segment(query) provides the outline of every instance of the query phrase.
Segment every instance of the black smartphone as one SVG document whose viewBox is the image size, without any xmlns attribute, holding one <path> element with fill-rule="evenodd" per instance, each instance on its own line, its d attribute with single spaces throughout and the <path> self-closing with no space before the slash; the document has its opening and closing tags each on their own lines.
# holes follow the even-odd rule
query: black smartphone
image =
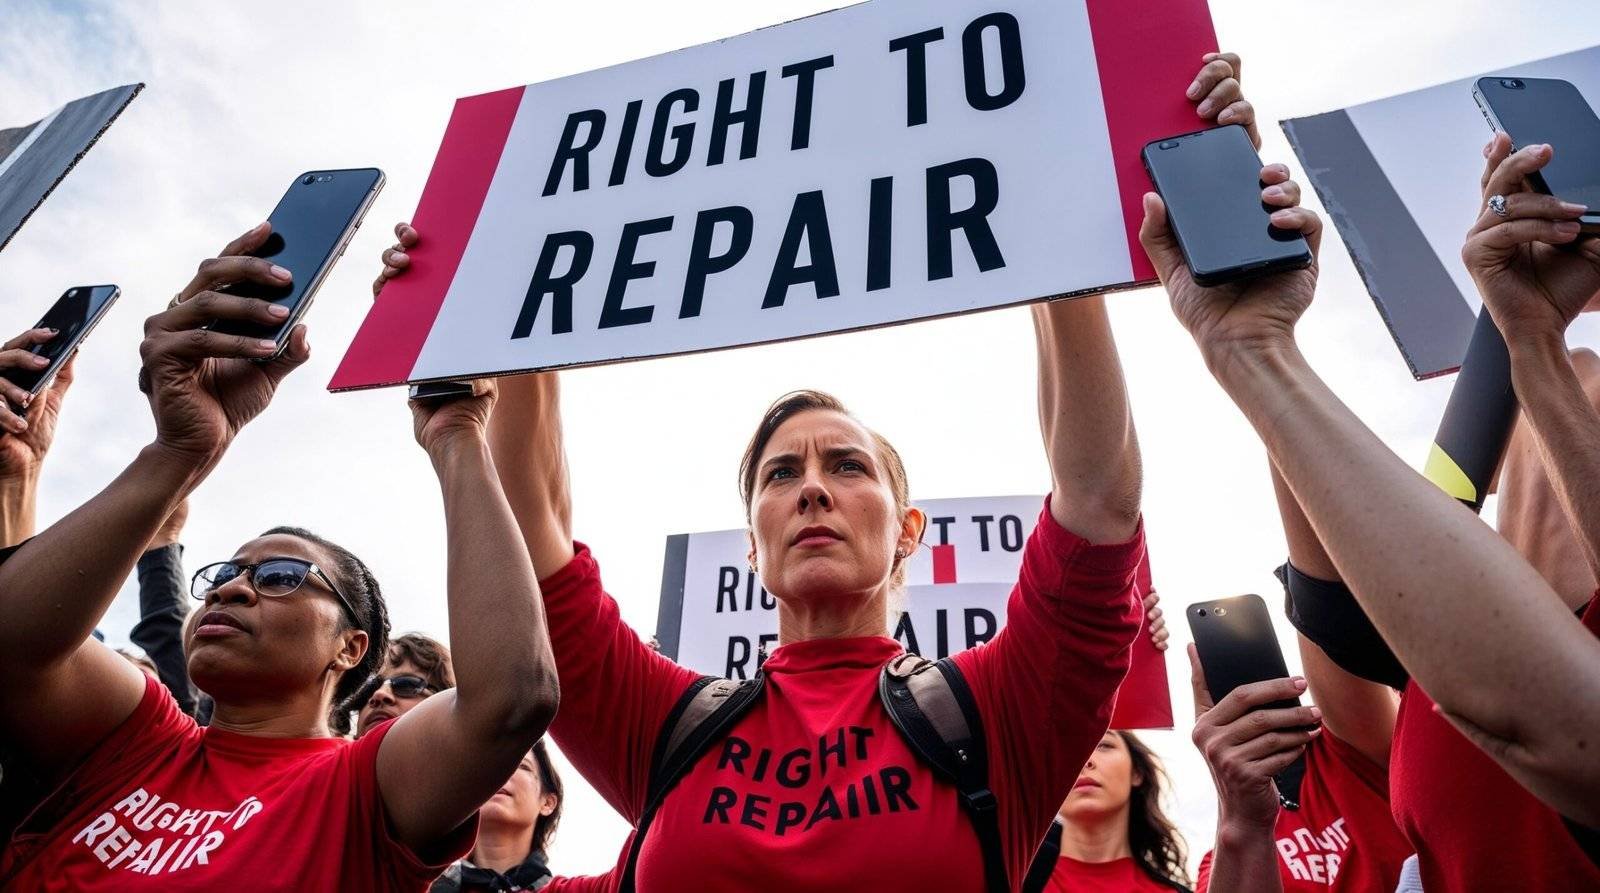
<svg viewBox="0 0 1600 893">
<path fill-rule="evenodd" d="M 1208 688 L 1214 702 L 1219 702 L 1237 687 L 1256 682 L 1285 678 L 1289 675 L 1267 606 L 1258 595 L 1250 594 L 1190 604 L 1185 610 Z M 1289 708 L 1301 705 L 1298 698 L 1264 704 L 1264 709 Z"/>
<path fill-rule="evenodd" d="M 1574 85 L 1561 79 L 1488 77 L 1477 79 L 1472 94 L 1486 120 L 1495 131 L 1509 134 L 1515 150 L 1533 144 L 1549 144 L 1555 152 L 1546 167 L 1529 178 L 1535 190 L 1572 202 L 1587 205 L 1589 209 L 1580 219 L 1584 232 L 1600 234 L 1600 118 Z"/>
<path fill-rule="evenodd" d="M 296 177 L 268 219 L 273 229 L 266 242 L 251 255 L 268 259 L 292 272 L 293 280 L 291 286 L 269 286 L 252 282 L 235 283 L 222 289 L 225 293 L 269 300 L 289 308 L 291 312 L 282 324 L 262 324 L 239 320 L 218 320 L 210 326 L 214 331 L 277 342 L 275 356 L 286 347 L 288 335 L 308 310 L 321 283 L 345 249 L 386 180 L 383 172 L 375 168 L 311 171 Z"/>
<path fill-rule="evenodd" d="M 41 369 L 9 369 L 1 373 L 8 380 L 35 396 L 47 388 L 59 370 L 72 356 L 120 295 L 120 289 L 115 285 L 70 287 L 49 309 L 34 328 L 53 328 L 58 332 L 50 341 L 32 346 L 30 353 L 48 358 L 49 364 Z M 25 408 L 17 407 L 18 414 L 25 414 Z"/>
<path fill-rule="evenodd" d="M 409 398 L 424 401 L 445 401 L 474 395 L 473 385 L 469 382 L 442 381 L 411 385 L 409 389 Z"/>
<path fill-rule="evenodd" d="M 1274 227 L 1269 220 L 1273 209 L 1262 202 L 1261 161 L 1243 126 L 1229 125 L 1153 141 L 1142 149 L 1144 165 L 1167 208 L 1169 222 L 1195 282 L 1207 287 L 1310 266 L 1313 258 L 1309 245 L 1299 232 Z"/>
</svg>

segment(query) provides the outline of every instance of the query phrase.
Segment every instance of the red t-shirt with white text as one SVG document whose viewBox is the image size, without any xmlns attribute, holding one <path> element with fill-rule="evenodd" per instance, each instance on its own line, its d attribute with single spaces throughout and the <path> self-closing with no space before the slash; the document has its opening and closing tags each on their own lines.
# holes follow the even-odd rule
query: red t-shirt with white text
<svg viewBox="0 0 1600 893">
<path fill-rule="evenodd" d="M 6 891 L 207 891 L 225 889 L 260 891 L 424 891 L 442 869 L 471 850 L 477 823 L 469 820 L 424 861 L 409 848 L 391 837 L 376 783 L 375 755 L 391 723 L 381 725 L 359 740 L 262 738 L 197 726 L 159 683 L 147 678 L 145 694 L 133 714 L 111 733 L 19 829 L 0 861 L 0 885 Z"/>
<path fill-rule="evenodd" d="M 1102 863 L 1083 862 L 1067 856 L 1060 856 L 1044 889 L 1044 893 L 1174 893 L 1174 888 L 1153 879 L 1137 865 L 1130 856 Z"/>
<path fill-rule="evenodd" d="M 642 843 L 635 881 L 642 892 L 818 889 L 981 890 L 984 876 L 978 842 L 952 785 L 939 779 L 913 755 L 878 699 L 879 669 L 902 648 L 887 636 L 791 643 L 775 649 L 763 667 L 767 685 L 760 702 L 697 762 L 665 799 Z M 1132 578 L 1144 550 L 1142 530 L 1127 544 L 1094 546 L 1056 525 L 1047 508 L 1025 549 L 1020 577 L 1009 601 L 1007 626 L 993 640 L 954 657 L 977 702 L 985 733 L 1006 864 L 1013 880 L 1021 878 L 1063 797 L 1109 722 L 1114 693 L 1127 670 L 1140 615 Z M 551 733 L 576 768 L 629 821 L 636 824 L 644 807 L 652 756 L 664 719 L 698 675 L 651 650 L 622 622 L 615 602 L 604 593 L 594 557 L 580 544 L 574 561 L 541 584 L 564 698 Z"/>
<path fill-rule="evenodd" d="M 1394 891 L 1402 866 L 1413 850 L 1392 821 L 1388 797 L 1388 779 L 1384 769 L 1326 730 L 1307 747 L 1299 810 L 1280 808 L 1274 835 L 1284 893 Z M 1207 853 L 1200 866 L 1197 893 L 1208 891 L 1213 853 Z"/>
<path fill-rule="evenodd" d="M 1434 703 L 1414 681 L 1409 682 L 1402 698 L 1391 764 L 1394 819 L 1416 847 L 1425 890 L 1600 890 L 1600 867 L 1578 846 L 1559 814 L 1538 800 L 1433 709 Z M 1600 636 L 1600 600 L 1599 596 L 1587 607 L 1583 621 L 1590 631 Z"/>
</svg>

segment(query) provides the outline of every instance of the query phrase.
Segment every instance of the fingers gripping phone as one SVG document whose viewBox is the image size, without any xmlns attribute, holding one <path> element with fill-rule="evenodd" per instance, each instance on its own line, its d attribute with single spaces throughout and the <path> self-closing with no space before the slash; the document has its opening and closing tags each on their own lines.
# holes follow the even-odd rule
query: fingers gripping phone
<svg viewBox="0 0 1600 893">
<path fill-rule="evenodd" d="M 1548 165 L 1528 178 L 1536 191 L 1588 206 L 1589 210 L 1579 219 L 1584 233 L 1600 233 L 1600 118 L 1574 85 L 1559 79 L 1488 77 L 1476 80 L 1472 95 L 1492 129 L 1510 136 L 1514 149 L 1545 143 L 1554 149 Z"/>
<path fill-rule="evenodd" d="M 1285 678 L 1289 675 L 1267 606 L 1258 595 L 1251 594 L 1190 604 L 1186 613 L 1208 689 L 1214 702 L 1219 702 L 1237 687 L 1256 682 Z M 1298 698 L 1268 703 L 1263 709 L 1291 708 L 1301 706 Z"/>
<path fill-rule="evenodd" d="M 238 282 L 220 290 L 230 294 L 267 300 L 290 308 L 290 313 L 281 324 L 265 324 L 239 320 L 218 320 L 211 327 L 215 332 L 277 342 L 274 358 L 282 352 L 293 329 L 308 310 L 321 283 L 341 255 L 386 181 L 383 172 L 375 168 L 311 171 L 296 178 L 269 217 L 271 232 L 264 244 L 250 254 L 288 269 L 294 278 L 289 286 L 272 286 L 251 282 Z"/>
<path fill-rule="evenodd" d="M 33 346 L 29 351 L 50 361 L 43 369 L 8 369 L 3 373 L 5 378 L 35 397 L 49 386 L 62 366 L 68 361 L 120 295 L 120 289 L 115 285 L 70 287 L 48 310 L 35 328 L 51 328 L 58 333 L 49 341 Z M 17 407 L 18 414 L 25 415 L 26 407 Z"/>
<path fill-rule="evenodd" d="M 1238 125 L 1230 125 L 1154 141 L 1143 147 L 1143 164 L 1167 207 L 1168 220 L 1195 282 L 1208 287 L 1309 266 L 1313 259 L 1309 244 L 1299 232 L 1274 227 L 1269 220 L 1274 209 L 1262 203 L 1260 174 L 1263 166 L 1246 130 Z"/>
</svg>

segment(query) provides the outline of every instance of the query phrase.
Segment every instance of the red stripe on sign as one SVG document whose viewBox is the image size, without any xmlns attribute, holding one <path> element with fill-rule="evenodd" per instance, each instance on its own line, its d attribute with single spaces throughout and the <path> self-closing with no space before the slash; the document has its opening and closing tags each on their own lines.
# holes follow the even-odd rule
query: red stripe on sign
<svg viewBox="0 0 1600 893">
<path fill-rule="evenodd" d="M 933 583 L 938 584 L 953 583 L 957 582 L 955 548 L 953 544 L 945 544 L 932 547 L 933 569 Z"/>
<path fill-rule="evenodd" d="M 412 222 L 423 238 L 411 253 L 411 266 L 405 275 L 388 283 L 362 324 L 328 386 L 332 391 L 400 384 L 410 376 L 455 275 L 493 179 L 525 89 L 520 87 L 458 99 Z"/>
<path fill-rule="evenodd" d="M 1155 280 L 1155 272 L 1139 242 L 1138 233 L 1143 217 L 1142 195 L 1153 189 L 1140 157 L 1143 146 L 1152 140 L 1202 129 L 1202 123 L 1185 93 L 1202 64 L 1203 55 L 1218 49 L 1208 6 L 1204 0 L 1087 0 L 1087 8 L 1135 280 Z"/>
</svg>

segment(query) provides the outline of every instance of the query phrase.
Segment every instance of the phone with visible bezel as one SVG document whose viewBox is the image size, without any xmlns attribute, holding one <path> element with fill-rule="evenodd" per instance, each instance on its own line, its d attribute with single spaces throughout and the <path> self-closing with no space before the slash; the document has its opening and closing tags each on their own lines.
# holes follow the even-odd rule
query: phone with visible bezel
<svg viewBox="0 0 1600 893">
<path fill-rule="evenodd" d="M 1289 674 L 1267 605 L 1259 595 L 1249 594 L 1194 603 L 1186 607 L 1186 614 L 1208 689 L 1215 703 L 1219 702 L 1237 687 L 1257 682 L 1286 678 Z M 1301 705 L 1298 698 L 1269 703 L 1259 709 L 1291 708 Z"/>
<path fill-rule="evenodd" d="M 1476 80 L 1472 95 L 1486 121 L 1496 132 L 1509 134 L 1514 150 L 1530 145 L 1547 144 L 1554 149 L 1548 165 L 1528 178 L 1533 189 L 1569 202 L 1587 205 L 1589 210 L 1579 218 L 1583 233 L 1600 234 L 1600 118 L 1574 84 L 1561 79 L 1502 77 L 1487 77 Z"/>
<path fill-rule="evenodd" d="M 1166 206 L 1169 223 L 1196 284 L 1209 287 L 1307 267 L 1314 261 L 1310 246 L 1300 232 L 1274 226 L 1269 217 L 1275 209 L 1262 202 L 1261 161 L 1243 126 L 1229 125 L 1153 141 L 1141 151 L 1145 168 Z"/>
<path fill-rule="evenodd" d="M 62 366 L 68 361 L 120 296 L 120 288 L 115 285 L 69 287 L 48 310 L 34 328 L 52 328 L 58 332 L 51 340 L 32 347 L 29 352 L 49 359 L 49 364 L 41 369 L 9 369 L 0 374 L 35 397 L 49 386 Z M 26 415 L 26 407 L 15 407 L 18 414 Z"/>
<path fill-rule="evenodd" d="M 238 282 L 218 290 L 224 293 L 268 300 L 291 309 L 283 323 L 266 324 L 243 320 L 217 320 L 209 328 L 222 333 L 276 342 L 275 358 L 285 348 L 289 334 L 307 312 L 321 284 L 347 246 L 386 181 L 383 172 L 375 168 L 356 169 L 309 171 L 297 176 L 269 217 L 271 232 L 264 244 L 250 254 L 288 269 L 294 278 L 289 286 L 270 286 L 254 282 Z"/>
</svg>

